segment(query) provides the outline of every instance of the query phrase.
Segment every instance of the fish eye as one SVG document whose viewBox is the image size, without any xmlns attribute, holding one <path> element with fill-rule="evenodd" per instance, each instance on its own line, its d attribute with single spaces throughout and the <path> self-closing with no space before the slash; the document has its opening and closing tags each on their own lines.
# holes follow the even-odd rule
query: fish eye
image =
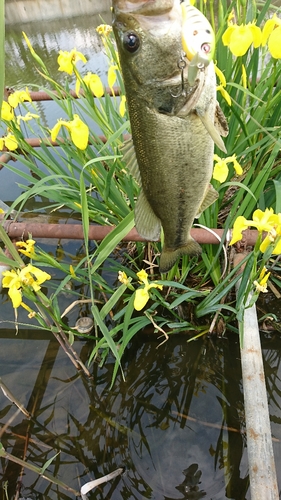
<svg viewBox="0 0 281 500">
<path fill-rule="evenodd" d="M 211 50 L 210 44 L 209 43 L 205 43 L 201 45 L 201 48 L 202 52 L 206 53 L 204 54 L 209 54 Z"/>
<path fill-rule="evenodd" d="M 124 47 L 128 52 L 133 53 L 137 51 L 140 45 L 140 40 L 138 36 L 133 32 L 128 32 L 124 34 L 123 39 L 123 43 Z"/>
</svg>

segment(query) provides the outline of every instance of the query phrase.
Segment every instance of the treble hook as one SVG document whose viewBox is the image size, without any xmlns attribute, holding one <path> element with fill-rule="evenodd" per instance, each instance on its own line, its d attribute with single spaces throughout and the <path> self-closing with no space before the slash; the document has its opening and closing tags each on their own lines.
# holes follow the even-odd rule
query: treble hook
<svg viewBox="0 0 281 500">
<path fill-rule="evenodd" d="M 171 92 L 171 96 L 175 98 L 182 97 L 180 96 L 186 97 L 187 94 L 185 89 L 184 86 L 184 69 L 186 68 L 187 64 L 184 58 L 185 58 L 186 54 L 183 52 L 177 64 L 178 67 L 181 71 L 181 89 L 179 93 L 175 95 Z"/>
</svg>

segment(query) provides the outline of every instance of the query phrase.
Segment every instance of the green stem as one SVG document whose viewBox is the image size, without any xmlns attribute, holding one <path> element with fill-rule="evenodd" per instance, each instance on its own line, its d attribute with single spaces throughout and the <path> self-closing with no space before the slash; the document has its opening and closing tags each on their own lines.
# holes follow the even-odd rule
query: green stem
<svg viewBox="0 0 281 500">
<path fill-rule="evenodd" d="M 30 464 L 19 458 L 5 451 L 1 444 L 0 447 L 0 457 L 11 461 L 41 476 L 45 479 L 54 484 L 72 493 L 76 496 L 80 496 L 79 492 L 66 485 L 66 484 L 61 481 L 57 479 L 47 472 L 42 473 L 42 469 L 41 468 L 34 465 Z"/>
<path fill-rule="evenodd" d="M 2 240 L 5 246 L 10 253 L 13 258 L 14 259 L 16 264 L 21 267 L 24 267 L 25 265 L 19 254 L 15 248 L 13 244 L 7 234 L 3 227 L 2 227 L 0 223 L 0 240 Z"/>
</svg>

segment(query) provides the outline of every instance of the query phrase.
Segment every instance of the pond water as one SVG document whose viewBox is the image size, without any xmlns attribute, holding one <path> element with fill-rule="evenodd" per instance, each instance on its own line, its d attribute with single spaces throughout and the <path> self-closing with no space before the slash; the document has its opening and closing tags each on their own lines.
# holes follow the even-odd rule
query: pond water
<svg viewBox="0 0 281 500">
<path fill-rule="evenodd" d="M 15 333 L 13 311 L 6 293 L 2 291 L 0 298 L 0 376 L 14 396 L 33 414 L 29 421 L 0 391 L 0 409 L 1 441 L 6 451 L 40 467 L 59 452 L 47 470 L 76 491 L 86 482 L 106 474 L 122 466 L 125 470 L 123 475 L 89 493 L 89 499 L 105 500 L 136 499 L 172 500 L 189 499 L 226 500 L 250 500 L 243 395 L 238 337 L 229 331 L 223 339 L 206 339 L 188 343 L 186 335 L 171 336 L 167 342 L 160 346 L 156 334 L 142 334 L 135 338 L 123 357 L 124 381 L 119 371 L 115 384 L 110 388 L 114 363 L 110 357 L 102 368 L 95 362 L 91 367 L 92 379 L 88 379 L 77 372 L 52 335 L 26 325 L 26 314 L 19 315 L 19 332 Z M 6 85 L 17 88 L 29 82 L 40 86 L 43 82 L 33 66 L 32 59 L 22 39 L 21 30 L 25 31 L 37 51 L 55 76 L 63 82 L 64 76 L 57 71 L 57 57 L 59 50 L 70 50 L 74 47 L 85 54 L 88 60 L 86 71 L 97 72 L 106 84 L 107 63 L 94 28 L 101 22 L 99 15 L 84 15 L 81 5 L 81 15 L 71 18 L 20 23 L 7 26 L 6 41 Z M 75 495 L 53 485 L 35 473 L 2 459 L 0 469 L 0 498 L 6 499 L 4 492 L 7 483 L 8 498 L 39 500 L 75 499 Z M 274 448 L 279 484 L 281 483 L 281 397 L 280 338 L 276 332 L 262 333 L 262 341 Z M 59 258 L 66 257 L 70 262 L 83 252 L 81 241 L 38 241 L 41 247 Z M 2 169 L 1 173 L 0 199 L 10 203 L 21 191 L 15 175 Z M 93 347 L 93 342 L 76 339 L 74 347 L 85 363 Z M 50 104 L 39 104 L 48 121 L 55 121 L 57 111 Z M 65 291 L 60 298 L 60 305 L 66 307 L 72 300 Z M 74 311 L 68 315 L 69 325 L 74 324 L 80 312 Z M 108 9 L 100 14 L 107 23 L 111 21 Z M 61 278 L 58 272 L 53 278 L 59 283 Z M 276 301 L 276 315 L 281 305 Z"/>
<path fill-rule="evenodd" d="M 48 471 L 75 490 L 86 482 L 107 474 L 119 467 L 125 467 L 125 474 L 89 493 L 89 499 L 137 499 L 176 500 L 180 499 L 237 500 L 250 499 L 239 349 L 237 338 L 231 335 L 223 339 L 212 341 L 208 339 L 187 344 L 185 336 L 172 337 L 158 349 L 156 338 L 149 335 L 140 335 L 126 352 L 123 362 L 125 382 L 119 374 L 111 390 L 110 387 L 114 360 L 109 359 L 103 369 L 94 364 L 92 368 L 92 381 L 78 374 L 58 345 L 49 335 L 21 329 L 16 339 L 13 329 L 6 329 L 1 332 L 0 349 L 1 375 L 10 390 L 32 415 L 31 421 L 16 412 L 16 408 L 0 393 L 0 419 L 3 429 L 1 440 L 7 451 L 41 467 L 59 451 Z M 22 473 L 21 468 L 12 463 L 2 461 L 1 485 L 8 481 L 9 499 L 18 488 L 26 499 L 74 499 L 76 495 L 71 494 L 26 470 Z M 271 337 L 263 337 L 263 350 L 267 377 L 274 450 L 277 463 L 281 460 L 280 393 L 280 354 L 277 350 L 277 342 Z M 87 359 L 92 343 L 77 341 L 75 347 L 83 360 Z M 280 467 L 276 467 L 281 481 Z"/>
</svg>

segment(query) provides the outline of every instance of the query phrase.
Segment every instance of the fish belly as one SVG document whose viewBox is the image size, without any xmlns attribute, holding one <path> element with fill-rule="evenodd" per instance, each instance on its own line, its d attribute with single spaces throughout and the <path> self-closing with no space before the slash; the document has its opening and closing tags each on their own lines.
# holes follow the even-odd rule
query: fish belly
<svg viewBox="0 0 281 500">
<path fill-rule="evenodd" d="M 133 138 L 140 171 L 143 192 L 147 201 L 155 215 L 160 220 L 164 234 L 164 245 L 160 261 L 160 272 L 170 269 L 180 255 L 187 254 L 197 254 L 201 252 L 201 246 L 190 237 L 190 230 L 204 198 L 212 175 L 214 143 L 199 117 L 195 113 L 191 113 L 184 119 L 158 113 L 146 106 L 138 115 L 138 121 L 135 126 L 131 117 Z M 141 227 L 137 230 L 141 233 Z"/>
</svg>

